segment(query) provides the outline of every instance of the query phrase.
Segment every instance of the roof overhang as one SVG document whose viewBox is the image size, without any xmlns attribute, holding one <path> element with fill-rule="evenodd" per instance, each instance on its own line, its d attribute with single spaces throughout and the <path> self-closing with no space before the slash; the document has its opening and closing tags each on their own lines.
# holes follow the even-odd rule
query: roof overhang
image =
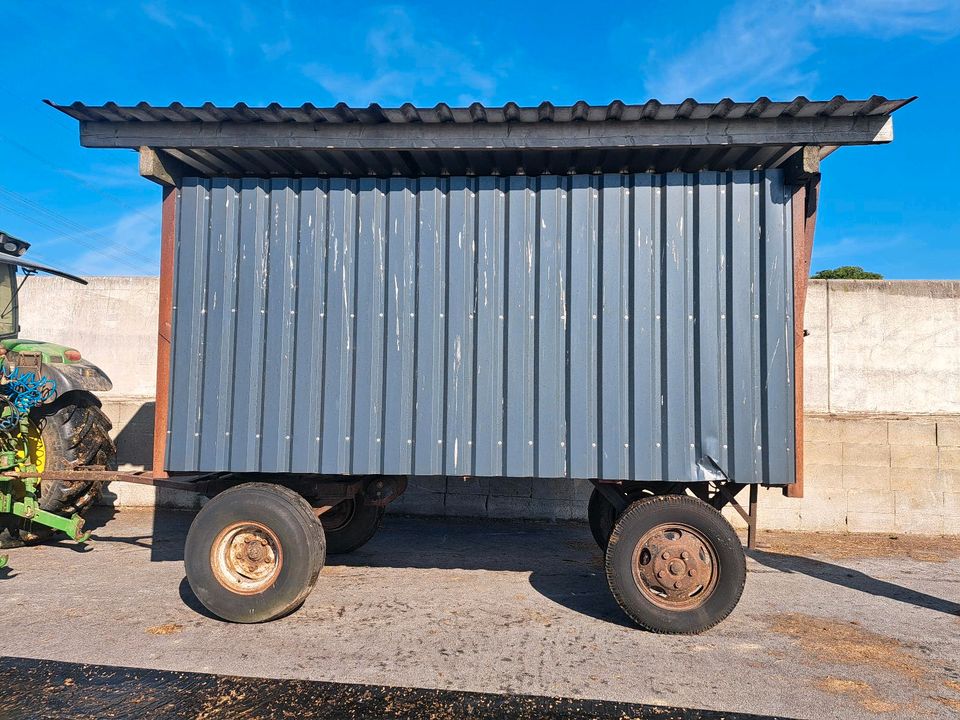
<svg viewBox="0 0 960 720">
<path fill-rule="evenodd" d="M 351 108 L 342 104 L 332 108 L 269 106 L 265 108 L 172 105 L 167 107 L 102 105 L 51 105 L 80 121 L 81 144 L 87 147 L 139 149 L 145 176 L 168 184 L 183 176 L 411 176 L 671 171 L 760 169 L 782 167 L 803 148 L 805 167 L 841 146 L 886 143 L 893 139 L 892 113 L 913 99 L 889 100 L 876 95 L 865 101 L 849 101 L 839 96 L 829 101 L 812 102 L 802 98 L 776 104 L 765 98 L 749 103 L 722 102 L 705 104 L 689 100 L 675 106 L 652 101 L 638 106 L 616 102 L 603 106 L 576 105 L 559 107 L 546 103 L 526 109 L 511 103 L 499 108 L 481 106 L 418 108 L 408 104 L 397 108 Z"/>
</svg>

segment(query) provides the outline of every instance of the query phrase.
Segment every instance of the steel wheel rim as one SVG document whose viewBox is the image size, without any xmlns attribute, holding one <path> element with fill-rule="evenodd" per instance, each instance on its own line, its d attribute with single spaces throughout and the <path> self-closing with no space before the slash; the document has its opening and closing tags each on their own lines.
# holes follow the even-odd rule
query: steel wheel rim
<svg viewBox="0 0 960 720">
<path fill-rule="evenodd" d="M 341 530 L 350 524 L 356 514 L 357 508 L 357 502 L 353 499 L 348 499 L 336 505 L 326 512 L 320 515 L 320 520 L 325 532 L 335 532 Z"/>
<path fill-rule="evenodd" d="M 642 536 L 634 548 L 631 565 L 635 583 L 645 598 L 658 607 L 675 611 L 690 610 L 702 606 L 715 590 L 719 576 L 719 564 L 715 546 L 701 532 L 687 525 L 676 523 L 663 523 L 653 527 Z"/>
<path fill-rule="evenodd" d="M 276 534 L 264 524 L 254 521 L 245 521 L 232 524 L 222 530 L 214 541 L 211 551 L 211 565 L 215 577 L 221 585 L 232 592 L 243 595 L 249 595 L 261 593 L 273 585 L 279 575 L 282 564 L 282 547 Z"/>
</svg>

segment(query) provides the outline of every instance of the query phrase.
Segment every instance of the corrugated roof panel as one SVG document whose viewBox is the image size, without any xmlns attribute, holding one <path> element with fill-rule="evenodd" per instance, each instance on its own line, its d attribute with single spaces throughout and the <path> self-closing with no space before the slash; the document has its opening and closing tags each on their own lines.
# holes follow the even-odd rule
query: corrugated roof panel
<svg viewBox="0 0 960 720">
<path fill-rule="evenodd" d="M 512 101 L 498 107 L 474 103 L 467 107 L 452 107 L 442 102 L 431 108 L 418 108 L 408 103 L 388 109 L 375 103 L 365 107 L 352 107 L 340 102 L 335 107 L 319 108 L 310 103 L 286 107 L 275 103 L 259 108 L 252 108 L 241 102 L 233 106 L 216 106 L 209 102 L 197 107 L 186 107 L 179 103 L 156 107 L 144 102 L 125 108 L 112 102 L 99 106 L 77 102 L 62 106 L 46 99 L 47 104 L 81 121 L 123 122 L 128 121 L 153 122 L 168 121 L 181 122 L 348 123 L 479 123 L 594 122 L 650 120 L 665 121 L 724 117 L 734 119 L 749 117 L 772 119 L 784 116 L 803 117 L 846 117 L 858 115 L 888 115 L 915 99 L 890 99 L 875 95 L 865 100 L 848 100 L 839 94 L 830 100 L 811 101 L 801 96 L 790 101 L 774 102 L 765 96 L 749 102 L 738 102 L 725 98 L 715 103 L 702 103 L 690 98 L 678 104 L 665 104 L 653 99 L 641 104 L 627 104 L 619 100 L 603 105 L 591 105 L 583 101 L 567 106 L 559 106 L 546 101 L 537 106 L 520 106 Z"/>
</svg>

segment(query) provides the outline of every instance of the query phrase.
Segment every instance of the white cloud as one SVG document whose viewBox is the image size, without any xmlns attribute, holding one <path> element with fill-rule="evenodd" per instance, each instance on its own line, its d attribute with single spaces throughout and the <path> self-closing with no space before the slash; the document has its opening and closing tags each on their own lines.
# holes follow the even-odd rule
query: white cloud
<svg viewBox="0 0 960 720">
<path fill-rule="evenodd" d="M 817 53 L 821 41 L 828 36 L 866 36 L 882 39 L 914 35 L 926 39 L 947 39 L 960 34 L 960 4 L 955 0 L 851 0 L 811 3 L 800 0 L 783 0 L 778 4 L 742 1 L 723 11 L 713 28 L 697 38 L 688 47 L 671 57 L 653 56 L 647 64 L 648 72 L 645 88 L 649 96 L 676 103 L 689 96 L 702 100 L 715 100 L 725 96 L 744 99 L 762 93 L 775 98 L 787 98 L 800 94 L 809 95 L 817 85 L 818 75 L 804 64 Z"/>
<path fill-rule="evenodd" d="M 365 105 L 372 102 L 391 103 L 422 99 L 426 93 L 449 93 L 451 87 L 457 89 L 461 98 L 485 102 L 495 93 L 498 74 L 479 69 L 466 53 L 429 31 L 429 24 L 412 18 L 404 8 L 391 7 L 375 11 L 376 20 L 364 37 L 366 67 L 353 72 L 340 72 L 325 64 L 315 62 L 304 65 L 301 70 L 337 100 L 357 105 Z M 469 41 L 475 55 L 482 55 L 482 47 L 475 41 Z"/>
<path fill-rule="evenodd" d="M 292 49 L 292 44 L 289 38 L 285 38 L 276 42 L 270 43 L 265 42 L 260 44 L 261 51 L 266 59 L 270 61 L 278 59 L 289 53 Z"/>
<path fill-rule="evenodd" d="M 896 248 L 901 248 L 911 245 L 916 248 L 916 241 L 908 236 L 898 234 L 885 236 L 881 234 L 877 236 L 865 237 L 848 236 L 833 242 L 814 243 L 812 264 L 824 263 L 857 264 L 865 266 L 875 257 L 882 256 L 884 252 Z"/>
<path fill-rule="evenodd" d="M 78 181 L 85 186 L 93 188 L 109 188 L 142 187 L 143 180 L 139 173 L 135 164 L 107 165 L 98 163 L 93 165 L 89 171 L 85 173 L 63 169 L 61 173 Z"/>
<path fill-rule="evenodd" d="M 722 14 L 716 26 L 680 55 L 661 64 L 655 56 L 648 65 L 657 70 L 655 76 L 647 81 L 646 89 L 650 96 L 665 101 L 679 102 L 688 97 L 704 100 L 717 99 L 721 96 L 742 97 L 752 94 L 755 87 L 763 87 L 766 94 L 777 96 L 799 95 L 815 84 L 815 73 L 798 71 L 797 67 L 814 52 L 815 48 L 807 39 L 794 14 L 795 9 L 788 5 L 758 4 L 749 3 L 738 5 Z"/>
<path fill-rule="evenodd" d="M 823 30 L 839 34 L 861 33 L 887 38 L 909 35 L 916 35 L 932 39 L 947 39 L 960 33 L 960 4 L 954 0 L 844 0 L 844 2 L 828 3 L 819 2 L 814 5 L 813 22 Z"/>
<path fill-rule="evenodd" d="M 82 276 L 105 275 L 156 275 L 159 271 L 160 235 L 160 213 L 156 204 L 140 209 L 132 209 L 99 228 L 59 235 L 36 244 L 50 262 Z M 69 251 L 73 257 L 64 257 Z M 76 254 L 79 247 L 84 249 Z"/>
</svg>

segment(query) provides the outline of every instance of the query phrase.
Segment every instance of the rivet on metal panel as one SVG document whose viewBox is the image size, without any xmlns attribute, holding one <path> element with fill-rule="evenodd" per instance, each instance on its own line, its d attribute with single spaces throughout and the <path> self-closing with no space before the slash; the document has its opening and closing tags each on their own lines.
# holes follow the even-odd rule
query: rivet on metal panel
<svg viewBox="0 0 960 720">
<path fill-rule="evenodd" d="M 497 442 L 498 446 L 502 446 L 502 441 L 499 441 Z"/>
<path fill-rule="evenodd" d="M 259 439 L 261 437 L 260 433 L 256 433 L 255 436 L 256 439 Z"/>
<path fill-rule="evenodd" d="M 407 444 L 410 445 L 412 444 L 412 439 L 407 439 Z"/>
<path fill-rule="evenodd" d="M 323 318 L 325 315 L 322 311 L 319 315 L 319 317 Z"/>
<path fill-rule="evenodd" d="M 657 448 L 660 448 L 661 447 L 661 443 L 657 442 L 656 445 Z"/>
<path fill-rule="evenodd" d="M 230 435 L 230 432 L 228 431 L 224 433 L 226 437 Z"/>
<path fill-rule="evenodd" d="M 377 438 L 376 441 L 378 444 L 381 443 L 381 438 Z"/>
<path fill-rule="evenodd" d="M 348 441 L 349 442 L 351 438 L 349 437 L 351 436 L 345 436 L 345 441 Z"/>
<path fill-rule="evenodd" d="M 629 443 L 624 443 L 624 448 L 629 448 Z"/>
<path fill-rule="evenodd" d="M 594 442 L 592 443 L 592 447 L 596 448 L 598 443 Z"/>
<path fill-rule="evenodd" d="M 560 447 L 565 447 L 565 442 L 563 441 L 560 442 Z"/>
<path fill-rule="evenodd" d="M 439 444 L 437 445 L 442 444 L 443 440 L 442 439 L 438 439 L 437 443 Z"/>
<path fill-rule="evenodd" d="M 529 446 L 532 446 L 533 445 L 533 441 L 531 440 L 529 440 L 528 443 Z"/>
<path fill-rule="evenodd" d="M 721 314 L 720 317 L 721 320 L 725 319 L 725 314 Z"/>
</svg>

